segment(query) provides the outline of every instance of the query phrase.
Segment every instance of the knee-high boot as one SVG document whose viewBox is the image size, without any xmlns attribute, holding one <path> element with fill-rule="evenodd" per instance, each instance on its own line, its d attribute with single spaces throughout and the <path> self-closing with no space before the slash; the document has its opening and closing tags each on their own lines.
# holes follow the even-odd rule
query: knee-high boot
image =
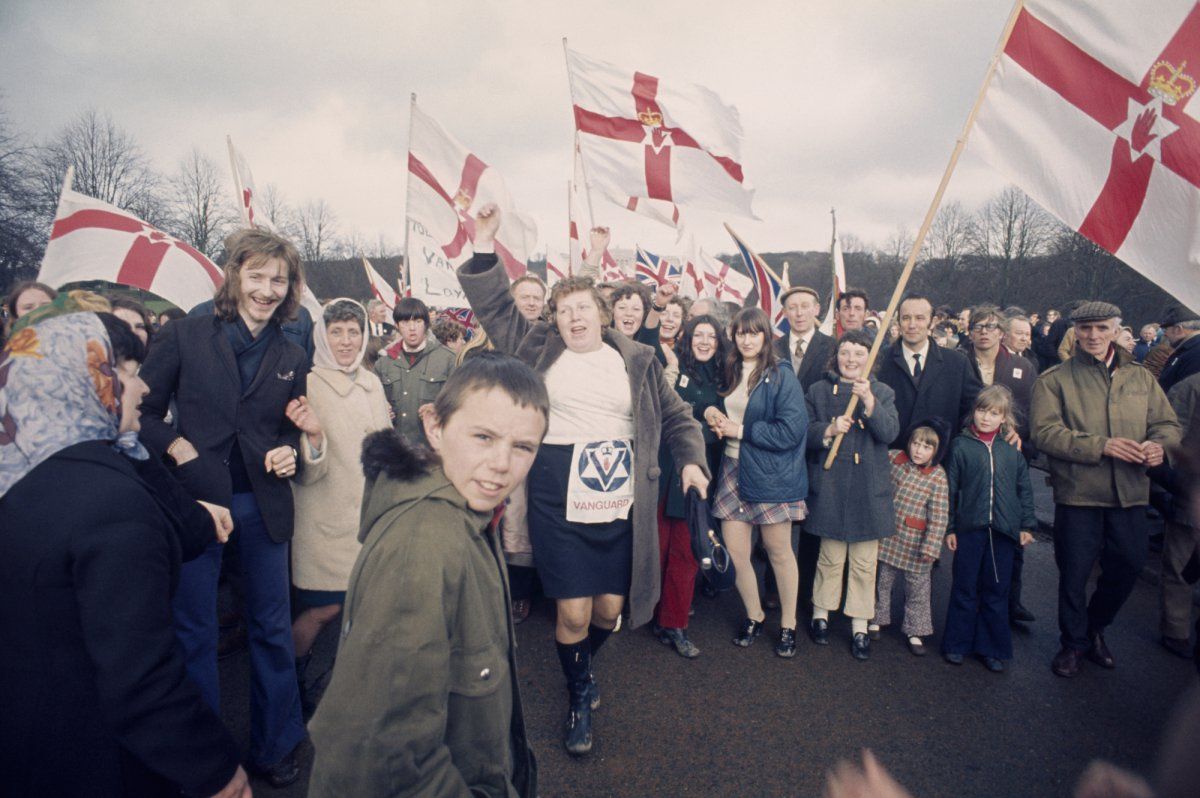
<svg viewBox="0 0 1200 798">
<path fill-rule="evenodd" d="M 590 686 L 591 648 L 588 639 L 572 644 L 555 643 L 563 672 L 566 678 L 569 698 L 569 708 L 564 730 L 563 742 L 566 749 L 572 755 L 580 756 L 589 753 L 592 747 Z"/>
</svg>

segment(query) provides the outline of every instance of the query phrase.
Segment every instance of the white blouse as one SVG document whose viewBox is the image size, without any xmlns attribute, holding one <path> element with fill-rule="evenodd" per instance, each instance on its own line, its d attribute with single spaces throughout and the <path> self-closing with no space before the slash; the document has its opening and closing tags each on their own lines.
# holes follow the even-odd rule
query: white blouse
<svg viewBox="0 0 1200 798">
<path fill-rule="evenodd" d="M 634 435 L 631 389 L 623 358 L 613 347 L 603 345 L 595 352 L 579 353 L 567 349 L 546 372 L 545 381 L 550 401 L 550 418 L 545 443 L 563 445 L 613 439 L 632 439 Z"/>
<path fill-rule="evenodd" d="M 735 390 L 725 397 L 725 406 L 726 414 L 730 420 L 736 424 L 742 425 L 749 399 L 749 379 L 757 364 L 756 360 L 743 360 L 741 378 Z M 740 440 L 735 438 L 729 438 L 726 443 L 725 456 L 737 458 L 740 450 Z"/>
</svg>

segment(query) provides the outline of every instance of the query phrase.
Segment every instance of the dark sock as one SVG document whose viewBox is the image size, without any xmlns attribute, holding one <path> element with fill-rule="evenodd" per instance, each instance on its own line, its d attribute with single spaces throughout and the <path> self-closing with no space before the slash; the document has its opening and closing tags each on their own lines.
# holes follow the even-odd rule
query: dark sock
<svg viewBox="0 0 1200 798">
<path fill-rule="evenodd" d="M 590 652 L 593 657 L 611 635 L 614 630 L 601 627 L 594 624 L 589 624 L 587 639 L 590 645 Z"/>
<path fill-rule="evenodd" d="M 566 644 L 556 641 L 556 646 L 561 668 L 569 685 L 574 682 L 579 682 L 587 680 L 590 672 L 591 649 L 587 638 L 576 643 Z"/>
</svg>

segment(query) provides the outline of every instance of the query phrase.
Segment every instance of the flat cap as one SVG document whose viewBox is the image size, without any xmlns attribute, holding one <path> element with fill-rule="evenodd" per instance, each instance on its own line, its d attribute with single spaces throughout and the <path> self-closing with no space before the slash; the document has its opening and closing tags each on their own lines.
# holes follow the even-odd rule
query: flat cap
<svg viewBox="0 0 1200 798">
<path fill-rule="evenodd" d="M 1113 304 L 1101 301 L 1085 301 L 1071 312 L 1070 319 L 1073 323 L 1096 321 L 1101 321 L 1121 317 L 1121 309 Z"/>
<path fill-rule="evenodd" d="M 1173 304 L 1168 307 L 1159 323 L 1161 327 L 1165 328 L 1186 322 L 1200 320 L 1200 316 L 1181 304 Z"/>
</svg>

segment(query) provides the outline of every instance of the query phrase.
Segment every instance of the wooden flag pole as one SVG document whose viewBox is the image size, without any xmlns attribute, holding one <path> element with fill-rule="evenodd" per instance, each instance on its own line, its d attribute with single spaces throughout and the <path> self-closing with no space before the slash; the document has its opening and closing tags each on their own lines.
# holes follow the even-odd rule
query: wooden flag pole
<svg viewBox="0 0 1200 798">
<path fill-rule="evenodd" d="M 921 226 L 915 239 L 906 263 L 880 324 L 868 357 L 865 374 L 872 371 L 884 338 L 909 280 L 929 229 L 940 206 L 943 196 L 965 146 L 971 129 L 982 104 L 997 66 L 1023 7 L 1023 0 L 1016 0 L 991 60 L 979 93 L 958 137 L 946 168 Z M 839 433 L 833 441 L 823 469 L 829 470 L 834 463 L 844 435 Z M 853 416 L 858 404 L 858 396 L 852 396 L 846 410 L 845 416 Z"/>
<path fill-rule="evenodd" d="M 729 234 L 737 241 L 741 241 L 746 247 L 752 258 L 762 266 L 769 275 L 782 285 L 782 279 L 767 263 L 764 259 L 751 249 L 747 242 L 735 232 L 729 223 L 725 222 L 724 226 Z"/>
<path fill-rule="evenodd" d="M 406 294 L 411 295 L 412 289 L 412 282 L 409 252 L 409 230 L 410 226 L 409 215 L 411 210 L 408 206 L 412 175 L 411 170 L 406 167 L 406 211 L 404 223 L 404 236 L 402 265 L 405 289 Z M 412 142 L 413 119 L 416 106 L 417 96 L 413 91 L 410 96 L 409 154 L 411 158 Z"/>
</svg>

